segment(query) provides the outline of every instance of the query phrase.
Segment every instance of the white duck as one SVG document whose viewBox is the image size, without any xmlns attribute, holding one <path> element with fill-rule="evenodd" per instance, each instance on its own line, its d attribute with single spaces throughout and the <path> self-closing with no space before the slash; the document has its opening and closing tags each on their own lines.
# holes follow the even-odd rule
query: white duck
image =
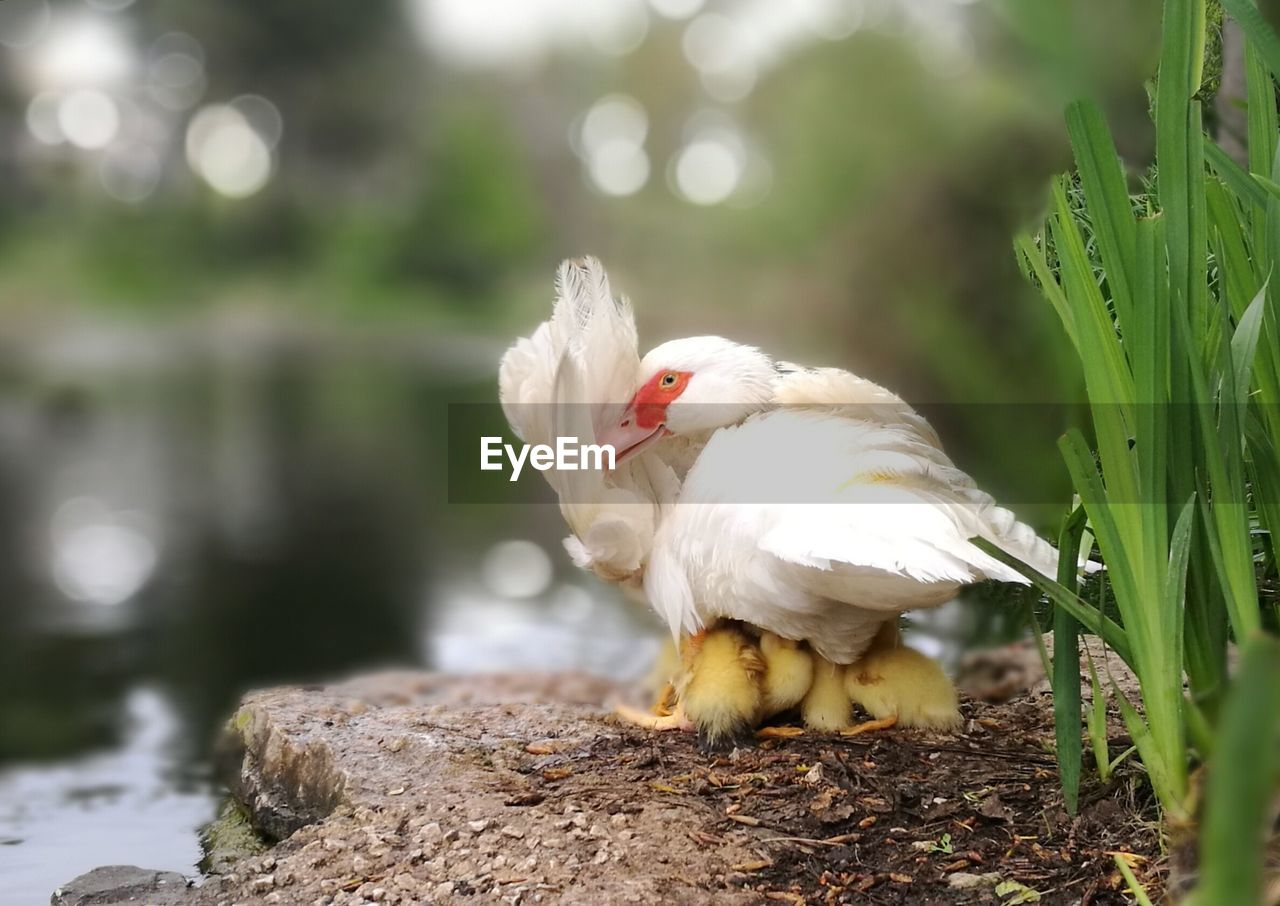
<svg viewBox="0 0 1280 906">
<path fill-rule="evenodd" d="M 558 300 L 551 320 L 504 356 L 499 382 L 509 419 L 524 439 L 542 443 L 558 432 L 612 444 L 619 455 L 613 474 L 571 473 L 550 477 L 575 538 L 567 543 L 576 561 L 608 579 L 638 586 L 685 648 L 678 712 L 655 725 L 695 725 L 705 745 L 735 742 L 764 716 L 800 703 L 807 725 L 836 730 L 849 724 L 852 700 L 880 719 L 921 726 L 950 726 L 959 720 L 953 688 L 936 664 L 899 644 L 895 621 L 900 613 L 949 601 L 961 585 L 988 578 L 1025 583 L 1025 579 L 968 542 L 980 536 L 1048 574 L 1057 558 L 1054 549 L 985 494 L 947 458 L 929 425 L 897 395 L 845 371 L 776 365 L 761 351 L 712 336 L 669 341 L 638 360 L 634 322 L 626 303 L 614 304 L 600 264 L 591 259 L 561 267 Z"/>
<path fill-rule="evenodd" d="M 644 578 L 646 596 L 677 637 L 688 633 L 706 650 L 708 630 L 739 636 L 735 642 L 713 642 L 724 655 L 699 693 L 696 668 L 682 700 L 684 713 L 710 744 L 733 739 L 752 727 L 768 697 L 750 657 L 731 656 L 746 643 L 735 625 L 714 629 L 733 620 L 811 648 L 820 657 L 802 707 L 808 725 L 833 730 L 848 725 L 850 699 L 875 716 L 917 726 L 950 726 L 958 720 L 954 691 L 936 664 L 899 645 L 895 621 L 903 611 L 936 606 L 952 599 L 962 585 L 986 579 L 1025 583 L 1024 577 L 979 550 L 967 539 L 979 536 L 1050 575 L 1057 552 L 980 489 L 948 459 L 928 423 L 895 394 L 845 371 L 777 366 L 760 350 L 712 336 L 666 342 L 644 357 L 629 404 L 597 438 L 621 451 L 621 463 L 638 454 L 662 456 L 680 438 L 698 452 L 675 502 L 662 508 Z"/>
</svg>

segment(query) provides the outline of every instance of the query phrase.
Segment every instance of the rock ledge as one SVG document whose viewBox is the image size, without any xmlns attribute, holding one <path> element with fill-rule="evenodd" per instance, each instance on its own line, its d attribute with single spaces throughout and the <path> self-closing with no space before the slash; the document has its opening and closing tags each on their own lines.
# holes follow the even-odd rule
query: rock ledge
<svg viewBox="0 0 1280 906">
<path fill-rule="evenodd" d="M 227 726 L 219 760 L 221 775 L 258 831 L 278 843 L 264 853 L 243 857 L 196 889 L 139 890 L 142 902 L 171 906 L 231 906 L 251 903 L 344 906 L 372 903 L 660 903 L 827 902 L 998 903 L 1009 882 L 1040 893 L 1042 903 L 1120 902 L 1108 849 L 1157 857 L 1159 840 L 1132 813 L 1134 769 L 1109 788 L 1086 788 L 1079 819 L 1063 813 L 1051 755 L 1052 719 L 1047 696 L 1026 692 L 1000 704 L 964 701 L 966 729 L 953 737 L 895 730 L 856 738 L 818 736 L 771 742 L 726 758 L 704 757 L 687 734 L 652 734 L 614 723 L 602 703 L 617 690 L 600 680 L 578 675 L 463 677 L 391 672 L 330 686 L 284 687 L 249 694 Z M 128 899 L 86 899 L 78 893 L 94 872 L 55 894 L 56 906 L 108 906 Z"/>
</svg>

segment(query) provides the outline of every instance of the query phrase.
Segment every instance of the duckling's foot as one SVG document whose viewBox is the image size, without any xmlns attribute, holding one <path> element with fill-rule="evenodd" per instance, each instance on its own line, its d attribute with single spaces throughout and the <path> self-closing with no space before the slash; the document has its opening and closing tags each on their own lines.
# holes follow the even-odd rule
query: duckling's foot
<svg viewBox="0 0 1280 906">
<path fill-rule="evenodd" d="M 889 715 L 888 717 L 866 721 L 840 730 L 839 734 L 844 737 L 854 737 L 869 732 L 888 729 L 894 727 L 898 721 L 897 715 Z"/>
<path fill-rule="evenodd" d="M 654 704 L 650 709 L 652 713 L 661 716 L 667 716 L 674 712 L 678 706 L 677 697 L 674 685 L 669 681 L 663 685 L 657 696 Z"/>
<path fill-rule="evenodd" d="M 803 727 L 787 726 L 767 726 L 761 728 L 756 731 L 756 738 L 761 740 L 770 739 L 779 739 L 794 738 L 804 736 L 806 731 Z"/>
<path fill-rule="evenodd" d="M 665 714 L 642 710 L 623 704 L 615 705 L 615 714 L 625 722 L 641 728 L 660 731 L 673 730 L 691 731 L 695 729 L 693 724 L 685 715 L 681 706 L 677 704 L 674 710 Z"/>
</svg>

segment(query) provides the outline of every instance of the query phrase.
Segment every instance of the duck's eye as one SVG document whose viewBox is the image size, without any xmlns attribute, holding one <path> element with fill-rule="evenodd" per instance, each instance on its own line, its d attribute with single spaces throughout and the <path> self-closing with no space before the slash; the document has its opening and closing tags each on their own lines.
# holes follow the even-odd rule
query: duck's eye
<svg viewBox="0 0 1280 906">
<path fill-rule="evenodd" d="M 678 376 L 674 373 L 668 372 L 661 378 L 660 385 L 665 388 L 673 387 L 678 382 Z"/>
</svg>

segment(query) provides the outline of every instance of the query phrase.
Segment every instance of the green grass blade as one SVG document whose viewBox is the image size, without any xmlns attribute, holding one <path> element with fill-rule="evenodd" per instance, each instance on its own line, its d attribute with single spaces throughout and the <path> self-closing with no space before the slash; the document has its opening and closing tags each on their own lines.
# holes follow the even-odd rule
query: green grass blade
<svg viewBox="0 0 1280 906">
<path fill-rule="evenodd" d="M 1200 754 L 1202 761 L 1211 757 L 1215 748 L 1214 739 L 1214 731 L 1204 711 L 1191 699 L 1184 699 L 1184 709 L 1188 730 L 1188 735 L 1193 745 Z"/>
<path fill-rule="evenodd" d="M 1201 880 L 1191 902 L 1200 905 L 1262 903 L 1264 854 L 1270 805 L 1280 785 L 1280 700 L 1280 640 L 1258 634 L 1244 643 L 1238 678 L 1223 708 L 1216 751 L 1211 764 L 1201 836 Z"/>
<path fill-rule="evenodd" d="M 1078 340 L 1074 325 L 1074 316 L 1064 291 L 1052 273 L 1045 258 L 1044 248 L 1029 233 L 1023 232 L 1015 236 L 1014 245 L 1019 261 L 1024 265 L 1024 272 L 1033 277 L 1044 295 L 1054 308 L 1074 346 L 1079 349 Z"/>
<path fill-rule="evenodd" d="M 1221 0 L 1221 5 L 1240 26 L 1247 40 L 1266 63 L 1273 75 L 1280 77 L 1280 40 L 1251 0 Z"/>
<path fill-rule="evenodd" d="M 1204 265 L 1203 248 L 1197 245 L 1196 199 L 1203 173 L 1203 145 L 1198 102 L 1192 101 L 1200 86 L 1205 42 L 1205 13 L 1203 0 L 1166 0 L 1164 5 L 1162 51 L 1157 84 L 1156 109 L 1157 184 L 1159 200 L 1168 222 L 1166 232 L 1169 257 L 1170 282 L 1176 296 L 1195 310 L 1195 275 Z"/>
<path fill-rule="evenodd" d="M 1247 245 L 1247 222 L 1234 198 L 1221 181 L 1212 179 L 1206 181 L 1206 193 L 1209 215 L 1209 221 L 1220 281 L 1232 313 L 1236 318 L 1240 317 L 1256 294 L 1259 286 Z"/>
<path fill-rule="evenodd" d="M 1092 101 L 1077 101 L 1068 106 L 1065 114 L 1067 127 L 1092 224 L 1121 328 L 1126 330 L 1133 322 L 1134 297 L 1133 293 L 1136 250 L 1136 230 L 1121 162 L 1101 111 Z"/>
<path fill-rule="evenodd" d="M 1116 865 L 1134 899 L 1137 906 L 1153 906 L 1152 902 L 1146 893 L 1145 888 L 1139 883 L 1127 861 L 1117 852 L 1112 856 Z"/>
<path fill-rule="evenodd" d="M 1086 646 L 1086 657 L 1089 669 L 1091 693 L 1090 709 L 1085 714 L 1086 726 L 1099 778 L 1104 784 L 1110 780 L 1111 768 L 1106 710 L 1106 693 L 1099 679 L 1092 655 Z"/>
<path fill-rule="evenodd" d="M 1234 334 L 1231 340 L 1231 364 L 1234 370 L 1234 391 L 1230 403 L 1236 406 L 1242 406 L 1248 399 L 1254 361 L 1262 328 L 1263 318 L 1266 302 L 1267 284 L 1264 284 L 1239 320 Z"/>
<path fill-rule="evenodd" d="M 1133 452 L 1138 461 L 1141 508 L 1138 513 L 1143 544 L 1133 553 L 1143 565 L 1141 572 L 1154 572 L 1163 555 L 1168 529 L 1168 513 L 1165 505 L 1168 464 L 1168 425 L 1170 412 L 1167 406 L 1170 380 L 1169 317 L 1169 290 L 1163 238 L 1164 219 L 1148 218 L 1138 223 L 1137 250 L 1139 265 L 1138 298 L 1142 300 L 1143 315 L 1127 334 L 1137 399 Z"/>
<path fill-rule="evenodd" d="M 1250 175 L 1254 182 L 1258 184 L 1271 199 L 1280 199 L 1280 184 L 1278 184 L 1269 177 L 1255 173 Z"/>
<path fill-rule="evenodd" d="M 1106 409 L 1127 413 L 1133 398 L 1132 383 L 1107 305 L 1096 282 L 1081 234 L 1073 218 L 1063 182 L 1059 179 L 1054 185 L 1055 212 L 1049 223 L 1059 257 L 1062 282 L 1074 322 L 1091 403 L 1106 404 Z"/>
<path fill-rule="evenodd" d="M 1077 813 L 1082 757 L 1079 639 L 1079 623 L 1065 608 L 1055 607 L 1053 620 L 1054 634 L 1054 652 L 1052 666 L 1052 681 L 1056 750 L 1061 785 L 1068 814 L 1073 816 Z M 1066 589 L 1077 584 L 1079 554 L 1086 521 L 1084 507 L 1076 507 L 1064 520 L 1059 536 L 1057 582 Z"/>
<path fill-rule="evenodd" d="M 1128 700 L 1120 689 L 1113 684 L 1113 694 L 1143 764 L 1151 780 L 1152 786 L 1166 812 L 1181 819 L 1187 818 L 1185 798 L 1185 766 L 1182 760 L 1185 756 L 1182 752 L 1166 754 L 1166 748 L 1137 710 Z M 1144 700 L 1150 696 L 1144 687 L 1143 692 Z M 1171 763 L 1170 756 L 1180 759 L 1177 763 Z"/>
<path fill-rule="evenodd" d="M 1272 548 L 1273 558 L 1280 545 L 1280 451 L 1277 447 L 1277 435 L 1268 431 L 1262 418 L 1255 412 L 1250 415 L 1246 428 L 1250 457 L 1249 470 L 1253 491 L 1253 499 L 1262 526 Z"/>
<path fill-rule="evenodd" d="M 1184 506 L 1174 527 L 1169 544 L 1169 560 L 1164 599 L 1166 605 L 1171 609 L 1174 626 L 1175 645 L 1174 650 L 1179 652 L 1183 651 L 1187 569 L 1190 559 L 1192 531 L 1195 517 L 1195 500 L 1194 495 Z M 1170 681 L 1181 685 L 1181 671 L 1174 668 Z"/>
<path fill-rule="evenodd" d="M 1277 151 L 1277 131 L 1280 126 L 1276 107 L 1275 83 L 1264 58 L 1255 42 L 1248 42 L 1245 51 L 1247 148 L 1249 169 L 1255 173 L 1268 173 Z"/>
<path fill-rule="evenodd" d="M 1231 397 L 1234 390 L 1233 380 L 1225 380 L 1219 413 L 1223 424 L 1214 419 L 1212 402 L 1214 398 L 1198 358 L 1193 353 L 1188 362 L 1201 438 L 1200 446 L 1205 456 L 1210 492 L 1201 489 L 1201 502 L 1207 536 L 1233 630 L 1238 638 L 1246 638 L 1261 625 L 1243 474 L 1242 426 L 1239 422 L 1239 407 Z M 1175 332 L 1185 339 L 1190 329 L 1182 316 L 1175 321 Z M 1224 373 L 1233 374 L 1227 349 Z"/>
<path fill-rule="evenodd" d="M 1206 141 L 1204 145 L 1205 157 L 1216 175 L 1243 201 L 1264 210 L 1269 196 L 1266 190 L 1253 179 L 1250 173 L 1245 170 L 1215 143 Z"/>
<path fill-rule="evenodd" d="M 1132 548 L 1117 515 L 1124 509 L 1111 504 L 1088 447 L 1080 431 L 1072 428 L 1060 439 L 1059 444 L 1074 485 L 1083 502 L 1097 537 L 1103 560 L 1107 564 L 1111 579 L 1117 591 L 1117 598 L 1123 600 L 1136 600 L 1140 590 L 1132 561 Z"/>
</svg>

